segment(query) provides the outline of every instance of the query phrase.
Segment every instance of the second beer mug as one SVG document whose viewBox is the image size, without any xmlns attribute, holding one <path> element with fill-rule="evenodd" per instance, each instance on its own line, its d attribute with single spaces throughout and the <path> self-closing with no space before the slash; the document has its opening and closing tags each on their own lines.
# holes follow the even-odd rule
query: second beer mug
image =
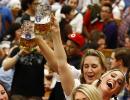
<svg viewBox="0 0 130 100">
<path fill-rule="evenodd" d="M 40 4 L 42 5 L 38 5 L 36 9 L 35 19 L 35 23 L 34 30 L 36 35 L 43 35 L 41 36 L 47 35 L 50 30 L 50 26 L 51 16 L 51 7 L 47 4 Z"/>
<path fill-rule="evenodd" d="M 36 44 L 34 40 L 35 36 L 34 31 L 34 23 L 33 23 L 30 21 L 29 20 L 25 20 L 22 26 L 22 34 L 20 40 L 20 47 L 23 48 L 24 48 L 30 51 L 32 48 L 36 46 Z"/>
</svg>

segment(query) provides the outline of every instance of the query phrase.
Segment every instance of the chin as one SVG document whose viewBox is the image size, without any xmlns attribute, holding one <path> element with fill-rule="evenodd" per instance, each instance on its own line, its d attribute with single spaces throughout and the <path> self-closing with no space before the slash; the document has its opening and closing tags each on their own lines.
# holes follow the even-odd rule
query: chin
<svg viewBox="0 0 130 100">
<path fill-rule="evenodd" d="M 86 84 L 92 84 L 94 82 L 89 80 L 90 81 L 88 81 L 87 79 Z"/>
</svg>

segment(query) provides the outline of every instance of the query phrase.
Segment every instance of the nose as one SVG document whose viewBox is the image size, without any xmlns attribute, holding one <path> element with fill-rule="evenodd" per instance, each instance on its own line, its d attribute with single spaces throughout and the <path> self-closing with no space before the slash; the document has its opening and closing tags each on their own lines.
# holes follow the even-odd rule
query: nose
<svg viewBox="0 0 130 100">
<path fill-rule="evenodd" d="M 90 65 L 89 64 L 88 71 L 88 72 L 92 72 L 92 69 Z"/>
</svg>

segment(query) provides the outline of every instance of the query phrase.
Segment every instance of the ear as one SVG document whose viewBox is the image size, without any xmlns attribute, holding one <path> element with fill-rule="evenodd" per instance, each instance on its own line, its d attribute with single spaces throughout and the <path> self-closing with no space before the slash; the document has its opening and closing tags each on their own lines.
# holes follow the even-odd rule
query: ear
<svg viewBox="0 0 130 100">
<path fill-rule="evenodd" d="M 128 91 L 129 89 L 129 84 L 127 83 L 126 82 L 125 87 Z"/>
</svg>

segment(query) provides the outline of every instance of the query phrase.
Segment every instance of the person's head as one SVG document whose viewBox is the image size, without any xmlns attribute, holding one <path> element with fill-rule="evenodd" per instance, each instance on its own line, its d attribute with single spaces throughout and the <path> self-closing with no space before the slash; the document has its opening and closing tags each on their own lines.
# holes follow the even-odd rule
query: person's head
<svg viewBox="0 0 130 100">
<path fill-rule="evenodd" d="M 100 0 L 100 4 L 102 5 L 107 4 L 111 4 L 112 6 L 112 2 L 113 4 L 115 0 Z"/>
<path fill-rule="evenodd" d="M 85 43 L 85 40 L 83 36 L 79 33 L 73 33 L 68 35 L 68 40 L 67 40 L 65 49 L 68 56 L 75 55 L 75 54 L 79 54 L 81 46 L 82 48 Z"/>
<path fill-rule="evenodd" d="M 0 83 L 0 100 L 9 100 L 9 97 L 7 91 L 2 83 Z"/>
<path fill-rule="evenodd" d="M 61 3 L 62 0 L 48 0 L 49 4 L 52 5 L 56 2 L 59 3 Z"/>
<path fill-rule="evenodd" d="M 81 77 L 81 83 L 85 83 L 90 84 L 97 79 L 99 79 L 102 74 L 107 70 L 105 60 L 105 56 L 102 54 L 103 53 L 97 50 L 92 49 L 88 49 L 85 53 L 83 57 L 82 56 L 81 67 L 81 74 L 82 72 Z"/>
<path fill-rule="evenodd" d="M 98 48 L 96 49 L 101 50 L 102 50 L 106 48 L 106 41 L 104 37 L 100 37 L 98 41 L 97 40 Z"/>
<path fill-rule="evenodd" d="M 98 90 L 99 89 L 94 86 L 95 85 L 82 84 L 81 85 L 74 89 L 72 93 L 72 97 L 71 100 L 102 100 L 102 95 L 100 91 Z"/>
<path fill-rule="evenodd" d="M 41 1 L 39 0 L 21 0 L 21 5 L 23 10 L 26 11 L 28 9 L 32 9 L 30 10 L 35 11 L 37 5 L 41 3 Z"/>
<path fill-rule="evenodd" d="M 101 78 L 97 81 L 96 85 L 102 92 L 103 98 L 107 98 L 104 100 L 108 100 L 112 97 L 115 97 L 120 93 L 124 86 L 125 82 L 125 78 L 123 73 L 118 69 L 112 69 L 108 71 L 100 77 Z"/>
<path fill-rule="evenodd" d="M 93 34 L 92 37 L 91 41 L 97 45 L 96 49 L 98 50 L 102 50 L 106 48 L 106 38 L 103 32 L 97 31 L 95 31 L 91 34 Z"/>
<path fill-rule="evenodd" d="M 65 21 L 70 21 L 72 19 L 73 15 L 72 14 L 72 10 L 73 10 L 71 6 L 67 5 L 64 5 L 61 10 L 61 12 L 63 19 L 67 20 Z"/>
<path fill-rule="evenodd" d="M 120 70 L 123 68 L 129 68 L 130 66 L 129 62 L 130 56 L 130 49 L 124 48 L 118 48 L 114 50 L 113 51 L 111 55 L 111 61 L 110 59 L 111 67 L 112 68 L 122 68 Z M 125 71 L 125 73 L 126 73 L 126 72 Z"/>
<path fill-rule="evenodd" d="M 110 20 L 112 16 L 112 6 L 109 4 L 104 4 L 106 5 L 102 5 L 101 8 L 101 13 L 100 11 L 101 18 L 104 22 L 105 20 L 105 22 Z"/>
<path fill-rule="evenodd" d="M 74 9 L 76 9 L 78 5 L 79 1 L 80 0 L 68 0 L 67 4 L 73 8 Z"/>
<path fill-rule="evenodd" d="M 21 4 L 20 0 L 9 0 L 11 1 L 7 4 L 7 8 L 8 6 L 11 10 L 14 17 L 15 19 L 17 17 L 21 9 Z"/>
</svg>

